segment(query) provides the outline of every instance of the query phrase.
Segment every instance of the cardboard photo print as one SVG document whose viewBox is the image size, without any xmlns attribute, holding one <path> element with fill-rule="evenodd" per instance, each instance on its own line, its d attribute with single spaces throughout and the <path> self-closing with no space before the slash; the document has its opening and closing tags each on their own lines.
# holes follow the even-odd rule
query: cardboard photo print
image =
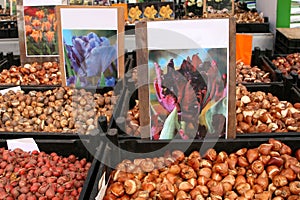
<svg viewBox="0 0 300 200">
<path fill-rule="evenodd" d="M 233 61 L 231 57 L 232 46 L 230 42 L 230 19 L 203 19 L 199 20 L 190 20 L 159 22 L 148 22 L 144 24 L 146 31 L 143 31 L 146 35 L 137 38 L 143 40 L 148 51 L 143 51 L 146 55 L 143 63 L 147 64 L 148 68 L 147 78 L 149 83 L 147 91 L 141 90 L 143 96 L 150 101 L 140 101 L 140 105 L 149 107 L 148 111 L 150 128 L 150 138 L 154 140 L 189 139 L 202 139 L 205 137 L 234 137 L 232 132 L 234 125 L 231 114 L 235 108 L 232 103 L 235 101 L 235 85 L 230 81 L 236 77 L 231 74 L 229 69 Z M 143 118 L 147 116 L 141 113 L 141 120 L 148 120 Z M 160 40 L 155 39 L 159 34 Z M 221 32 L 223 37 L 218 37 Z M 215 24 L 211 27 L 209 24 Z M 137 54 L 137 58 L 141 57 Z M 217 37 L 221 39 L 216 40 Z"/>
<path fill-rule="evenodd" d="M 64 82 L 66 86 L 73 85 L 77 87 L 114 87 L 123 70 L 123 65 L 121 61 L 123 58 L 123 51 L 119 48 L 123 48 L 123 42 L 119 33 L 123 32 L 124 26 L 121 28 L 119 23 L 124 24 L 124 21 L 120 20 L 120 15 L 123 16 L 123 12 L 119 12 L 122 8 L 114 7 L 107 8 L 101 7 L 94 7 L 90 8 L 84 7 L 79 8 L 77 7 L 60 7 L 59 10 L 60 22 L 59 31 L 61 46 L 60 44 L 61 58 L 61 67 L 63 70 Z M 105 17 L 110 20 L 99 21 L 91 19 L 96 17 L 97 18 L 103 18 Z"/>
</svg>

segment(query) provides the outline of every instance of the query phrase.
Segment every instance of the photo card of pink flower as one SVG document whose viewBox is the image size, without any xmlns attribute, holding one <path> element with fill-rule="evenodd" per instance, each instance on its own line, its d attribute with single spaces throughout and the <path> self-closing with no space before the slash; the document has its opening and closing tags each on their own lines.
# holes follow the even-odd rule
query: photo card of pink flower
<svg viewBox="0 0 300 200">
<path fill-rule="evenodd" d="M 222 19 L 207 19 L 153 22 L 141 22 L 136 25 L 137 55 L 138 74 L 139 80 L 148 80 L 146 81 L 140 81 L 139 97 L 140 111 L 140 121 L 143 131 L 142 138 L 149 138 L 153 140 L 192 139 L 217 138 L 221 137 L 230 138 L 235 138 L 235 29 L 234 23 L 232 18 Z"/>
<path fill-rule="evenodd" d="M 124 11 L 122 7 L 88 6 L 57 6 L 58 26 L 58 34 L 60 62 L 60 68 L 62 73 L 63 85 L 69 86 L 73 85 L 76 87 L 95 87 L 99 88 L 108 87 L 114 87 L 118 79 L 123 77 L 124 71 Z M 96 19 L 103 19 L 101 20 L 94 20 Z"/>
<path fill-rule="evenodd" d="M 58 61 L 59 55 L 58 49 L 57 34 L 57 19 L 55 10 L 57 5 L 62 5 L 64 1 L 60 0 L 21 0 L 17 6 L 18 12 L 18 27 L 20 43 L 20 51 L 21 63 L 22 65 L 26 63 L 36 61 L 40 62 L 49 61 Z"/>
</svg>

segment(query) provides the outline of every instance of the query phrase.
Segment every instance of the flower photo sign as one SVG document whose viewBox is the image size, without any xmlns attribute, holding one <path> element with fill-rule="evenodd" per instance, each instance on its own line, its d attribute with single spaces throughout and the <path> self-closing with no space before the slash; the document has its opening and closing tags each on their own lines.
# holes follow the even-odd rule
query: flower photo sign
<svg viewBox="0 0 300 200">
<path fill-rule="evenodd" d="M 124 12 L 122 7 L 108 7 L 94 6 L 90 7 L 82 6 L 58 6 L 57 13 L 59 21 L 58 22 L 58 34 L 60 63 L 63 79 L 63 84 L 68 86 L 73 85 L 77 87 L 95 87 L 100 88 L 109 86 L 110 87 L 114 87 L 118 78 L 122 78 L 124 73 L 124 18 L 123 20 Z M 105 20 L 94 20 L 96 19 L 107 19 Z"/>
<path fill-rule="evenodd" d="M 18 24 L 20 52 L 20 57 L 22 65 L 29 62 L 40 61 L 40 62 L 49 61 L 57 61 L 59 56 L 58 50 L 57 35 L 57 20 L 56 13 L 55 9 L 57 5 L 61 5 L 67 2 L 66 1 L 58 0 L 51 1 L 49 0 L 20 0 L 17 2 L 18 18 Z"/>
<path fill-rule="evenodd" d="M 153 140 L 191 139 L 216 138 L 222 137 L 229 138 L 235 138 L 235 53 L 235 26 L 233 18 L 225 18 L 223 19 L 207 19 L 153 22 L 144 22 L 136 24 L 137 56 L 138 73 L 139 89 L 140 121 L 142 128 L 142 138 L 149 138 Z"/>
<path fill-rule="evenodd" d="M 203 1 L 205 0 L 186 0 L 185 3 L 186 12 L 186 16 L 195 16 L 202 17 L 203 13 Z"/>
<path fill-rule="evenodd" d="M 203 0 L 204 2 L 203 9 L 205 13 L 208 17 L 226 17 L 233 16 L 234 14 L 234 0 Z"/>
</svg>

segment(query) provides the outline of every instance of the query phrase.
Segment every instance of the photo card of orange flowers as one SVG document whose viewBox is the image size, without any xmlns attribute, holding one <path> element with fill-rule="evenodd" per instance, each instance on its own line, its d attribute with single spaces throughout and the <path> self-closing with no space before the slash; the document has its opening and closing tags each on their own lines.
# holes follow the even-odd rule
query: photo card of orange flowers
<svg viewBox="0 0 300 200">
<path fill-rule="evenodd" d="M 57 23 L 55 13 L 55 6 L 24 6 L 24 28 L 26 51 L 26 56 L 30 57 L 31 56 L 58 56 L 57 31 L 56 32 Z"/>
</svg>

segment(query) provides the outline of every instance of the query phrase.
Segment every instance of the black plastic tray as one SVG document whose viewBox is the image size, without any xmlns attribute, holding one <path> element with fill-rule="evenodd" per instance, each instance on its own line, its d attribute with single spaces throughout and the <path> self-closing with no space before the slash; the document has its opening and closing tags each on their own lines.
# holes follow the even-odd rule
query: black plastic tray
<svg viewBox="0 0 300 200">
<path fill-rule="evenodd" d="M 97 165 L 98 161 L 94 159 L 94 155 L 93 155 L 85 148 L 84 143 L 80 140 L 65 140 L 45 139 L 34 139 L 37 144 L 40 150 L 45 152 L 49 154 L 53 152 L 57 153 L 59 155 L 66 157 L 72 154 L 73 154 L 80 159 L 85 158 L 87 159 L 87 161 L 92 163 L 92 164 L 89 171 L 81 192 L 79 200 L 85 200 L 86 195 L 90 193 L 87 187 L 90 183 L 90 182 L 94 182 L 94 177 L 95 170 L 99 169 L 98 168 Z M 1 137 L 0 142 L 0 147 L 5 147 L 7 150 L 7 145 L 6 140 Z M 99 144 L 101 145 L 98 145 L 99 151 L 103 144 Z"/>
<path fill-rule="evenodd" d="M 291 85 L 283 84 L 281 86 L 277 84 L 270 84 L 269 86 L 265 85 L 266 86 L 256 87 L 246 86 L 248 90 L 249 91 L 253 92 L 258 91 L 262 91 L 268 93 L 270 93 L 277 97 L 278 97 L 279 100 L 283 101 L 287 101 L 293 104 L 296 103 L 300 102 L 300 90 Z M 287 132 L 283 133 L 277 132 L 278 133 L 274 132 L 270 133 L 238 133 L 236 134 L 236 138 L 254 138 L 258 137 L 260 138 L 281 137 L 279 138 L 286 137 L 292 137 L 299 136 L 300 138 L 300 133 L 298 132 Z"/>
<path fill-rule="evenodd" d="M 266 137 L 264 138 L 251 138 L 223 139 L 208 139 L 204 141 L 180 140 L 172 140 L 171 142 L 163 141 L 141 140 L 124 140 L 119 142 L 120 149 L 116 148 L 112 149 L 110 146 L 106 146 L 102 154 L 102 158 L 105 158 L 106 160 L 100 164 L 96 177 L 95 182 L 89 184 L 89 188 L 91 193 L 88 199 L 90 200 L 94 200 L 98 192 L 97 186 L 100 179 L 106 171 L 106 181 L 108 180 L 109 176 L 113 169 L 106 164 L 105 163 L 111 162 L 118 163 L 125 159 L 131 160 L 137 158 L 144 158 L 151 157 L 149 158 L 164 156 L 164 153 L 168 151 L 179 150 L 183 151 L 187 155 L 194 151 L 199 151 L 202 156 L 208 148 L 214 148 L 217 152 L 224 151 L 231 153 L 236 151 L 242 148 L 257 148 L 260 144 L 268 142 L 268 138 Z M 295 152 L 299 147 L 300 137 L 283 137 L 279 139 L 291 148 Z M 112 157 L 111 155 L 117 155 Z"/>
<path fill-rule="evenodd" d="M 280 40 L 276 39 L 275 42 L 275 53 L 280 54 L 287 54 L 296 53 L 300 51 L 300 46 L 298 47 L 290 47 L 285 44 Z"/>
<path fill-rule="evenodd" d="M 86 200 L 90 198 L 94 191 L 97 191 L 97 176 L 99 172 L 99 170 L 101 166 L 101 160 L 96 158 L 100 158 L 101 155 L 107 155 L 107 153 L 105 153 L 106 148 L 104 147 L 107 147 L 107 143 L 106 143 L 102 141 L 98 147 L 97 150 L 93 156 L 94 156 L 94 158 L 92 162 L 91 167 L 89 171 L 81 192 L 79 198 L 79 200 Z M 91 187 L 91 183 L 95 183 L 95 188 L 94 190 L 92 185 Z M 98 180 L 99 183 L 101 176 Z M 94 196 L 98 195 L 96 194 L 92 195 Z"/>
<path fill-rule="evenodd" d="M 236 33 L 268 33 L 270 32 L 269 28 L 270 24 L 268 18 L 269 17 L 264 17 L 264 23 L 236 23 Z"/>
<path fill-rule="evenodd" d="M 18 38 L 18 28 L 11 28 L 9 33 L 9 37 L 12 38 Z"/>
<path fill-rule="evenodd" d="M 278 30 L 276 30 L 276 41 L 282 42 L 280 43 L 282 44 L 289 48 L 298 48 L 296 49 L 300 50 L 300 39 L 290 39 L 286 37 L 283 33 Z"/>
<path fill-rule="evenodd" d="M 257 59 L 253 57 L 252 60 L 251 64 L 252 66 L 256 66 L 262 70 L 268 73 L 271 80 L 271 83 L 277 83 L 279 84 L 283 82 L 283 79 L 282 74 L 280 70 L 274 70 L 273 67 L 270 66 L 268 61 L 266 60 L 265 56 L 259 56 Z M 257 83 L 249 82 L 242 82 L 243 85 L 269 85 L 269 83 L 265 83 L 261 82 Z"/>
<path fill-rule="evenodd" d="M 256 84 L 249 85 L 251 84 L 245 84 L 245 87 L 246 85 L 248 91 L 252 92 L 261 91 L 266 93 L 270 93 L 279 98 L 281 100 L 288 101 L 292 100 L 292 102 L 294 98 L 298 99 L 297 94 L 291 93 L 292 89 L 292 85 L 287 85 L 283 83 L 270 83 L 268 84 Z M 292 94 L 294 95 L 291 95 Z"/>
<path fill-rule="evenodd" d="M 0 38 L 16 38 L 18 37 L 17 22 L 17 21 L 2 20 L 1 22 L 0 20 Z"/>
<path fill-rule="evenodd" d="M 0 32 L 0 38 L 9 38 L 9 29 L 1 29 Z"/>
<path fill-rule="evenodd" d="M 91 134 L 67 133 L 63 132 L 10 132 L 4 131 L 6 132 L 0 132 L 0 138 L 11 138 L 30 137 L 36 138 L 65 139 L 87 139 L 90 144 L 91 145 L 95 147 L 100 144 L 99 143 L 99 138 L 101 138 L 101 134 L 104 130 L 100 127 L 97 128 L 99 129 L 95 129 Z M 49 86 L 45 87 L 41 86 L 20 86 L 22 90 L 26 93 L 30 92 L 31 91 L 45 91 L 54 89 L 60 86 Z M 93 93 L 100 93 L 102 94 L 112 90 L 114 88 L 108 87 L 106 87 L 101 89 L 99 88 L 84 88 L 84 89 Z M 0 86 L 0 89 L 6 89 L 5 87 L 1 88 Z"/>
<path fill-rule="evenodd" d="M 291 84 L 297 88 L 295 89 L 300 89 L 300 75 L 292 73 L 287 74 L 289 75 L 284 75 L 281 73 L 282 78 L 286 84 Z M 285 57 L 290 54 L 274 54 L 274 55 L 270 57 L 264 56 L 264 58 L 267 64 L 276 71 L 280 71 L 272 62 L 272 60 L 277 58 L 278 57 Z M 300 52 L 300 48 L 299 51 L 297 52 Z"/>
</svg>

